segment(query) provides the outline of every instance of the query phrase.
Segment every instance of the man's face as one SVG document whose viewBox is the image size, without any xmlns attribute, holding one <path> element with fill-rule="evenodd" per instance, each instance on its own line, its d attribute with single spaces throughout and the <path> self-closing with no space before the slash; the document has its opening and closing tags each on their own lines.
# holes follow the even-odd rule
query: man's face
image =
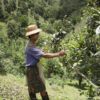
<svg viewBox="0 0 100 100">
<path fill-rule="evenodd" d="M 39 33 L 31 35 L 31 39 L 35 41 L 39 38 Z"/>
</svg>

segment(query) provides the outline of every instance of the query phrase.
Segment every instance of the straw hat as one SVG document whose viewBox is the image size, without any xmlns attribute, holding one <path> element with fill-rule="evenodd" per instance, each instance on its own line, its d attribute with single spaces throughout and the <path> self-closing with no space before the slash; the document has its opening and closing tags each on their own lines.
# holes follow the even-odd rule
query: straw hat
<svg viewBox="0 0 100 100">
<path fill-rule="evenodd" d="M 41 32 L 43 30 L 39 29 L 36 25 L 29 25 L 27 28 L 27 32 L 25 36 L 27 37 L 34 34 Z"/>
</svg>

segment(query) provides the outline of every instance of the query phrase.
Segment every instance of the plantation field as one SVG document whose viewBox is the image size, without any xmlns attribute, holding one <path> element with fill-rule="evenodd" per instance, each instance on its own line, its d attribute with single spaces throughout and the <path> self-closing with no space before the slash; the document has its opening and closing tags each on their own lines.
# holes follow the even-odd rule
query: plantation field
<svg viewBox="0 0 100 100">
<path fill-rule="evenodd" d="M 0 75 L 0 100 L 28 100 L 29 98 L 27 90 L 27 86 L 25 86 L 25 77 L 16 76 L 9 74 L 5 75 Z M 50 97 L 50 100 L 86 100 L 86 96 L 82 95 L 80 95 L 81 92 L 76 88 L 72 86 L 66 84 L 63 88 L 60 86 L 59 86 L 56 84 L 49 85 L 48 81 L 46 81 L 47 90 Z M 37 94 L 38 99 L 42 100 L 41 99 L 41 98 L 39 94 Z"/>
<path fill-rule="evenodd" d="M 7 28 L 5 23 L 1 22 L 0 23 L 0 37 L 4 37 L 8 35 L 6 34 L 7 32 Z"/>
<path fill-rule="evenodd" d="M 37 25 L 38 28 L 43 29 L 40 33 L 39 39 L 37 41 L 33 41 L 35 46 L 40 50 L 44 50 L 43 53 L 57 53 L 58 55 L 57 57 L 49 59 L 45 59 L 44 57 L 41 57 L 40 62 L 43 67 L 43 71 L 46 78 L 46 85 L 47 91 L 51 100 L 100 100 L 100 43 L 100 29 L 99 31 L 100 23 L 100 0 L 0 0 L 0 100 L 29 100 L 28 89 L 26 85 L 25 71 L 25 49 L 27 42 L 32 39 L 25 36 L 27 30 L 27 26 L 33 24 Z M 63 49 L 66 53 L 64 56 L 60 57 L 60 54 Z M 38 100 L 42 100 L 40 95 L 38 92 L 37 96 Z M 89 79 L 91 81 L 88 83 Z M 98 89 L 95 88 L 98 87 Z"/>
</svg>

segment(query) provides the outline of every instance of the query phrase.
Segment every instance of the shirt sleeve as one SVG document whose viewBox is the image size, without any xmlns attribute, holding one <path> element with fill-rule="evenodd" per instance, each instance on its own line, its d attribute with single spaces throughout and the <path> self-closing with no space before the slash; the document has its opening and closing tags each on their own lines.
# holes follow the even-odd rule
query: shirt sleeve
<svg viewBox="0 0 100 100">
<path fill-rule="evenodd" d="M 32 48 L 31 51 L 32 56 L 34 56 L 34 58 L 39 59 L 40 59 L 40 57 L 45 53 L 40 50 L 36 48 Z"/>
</svg>

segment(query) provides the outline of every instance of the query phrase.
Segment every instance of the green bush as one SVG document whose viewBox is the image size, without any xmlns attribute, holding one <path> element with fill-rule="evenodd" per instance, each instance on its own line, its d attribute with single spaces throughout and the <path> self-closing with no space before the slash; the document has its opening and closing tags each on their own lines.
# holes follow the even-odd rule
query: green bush
<svg viewBox="0 0 100 100">
<path fill-rule="evenodd" d="M 18 22 L 17 24 L 15 20 L 12 20 L 8 22 L 7 27 L 8 28 L 7 33 L 9 38 L 12 39 L 17 39 L 20 34 L 19 26 Z"/>
<path fill-rule="evenodd" d="M 48 60 L 46 69 L 47 71 L 48 77 L 51 77 L 51 74 L 58 75 L 61 77 L 65 74 L 64 70 L 65 72 L 65 69 L 63 65 L 59 60 L 58 58 L 52 58 L 54 59 L 50 59 Z"/>
<path fill-rule="evenodd" d="M 23 16 L 23 15 L 19 17 L 18 16 L 18 21 L 21 25 L 21 27 L 26 27 L 28 24 L 28 20 L 27 16 Z"/>
<path fill-rule="evenodd" d="M 22 24 L 22 26 L 25 26 L 26 23 L 26 21 L 24 22 L 23 20 L 21 20 L 22 21 L 21 24 L 16 22 L 15 20 L 10 20 L 10 21 L 8 21 L 8 23 L 7 23 L 7 34 L 9 39 L 10 38 L 10 39 L 17 39 L 18 37 L 23 37 L 24 34 L 23 33 L 25 32 L 25 29 L 21 27 L 21 24 Z M 26 19 L 25 19 L 26 20 Z"/>
</svg>

